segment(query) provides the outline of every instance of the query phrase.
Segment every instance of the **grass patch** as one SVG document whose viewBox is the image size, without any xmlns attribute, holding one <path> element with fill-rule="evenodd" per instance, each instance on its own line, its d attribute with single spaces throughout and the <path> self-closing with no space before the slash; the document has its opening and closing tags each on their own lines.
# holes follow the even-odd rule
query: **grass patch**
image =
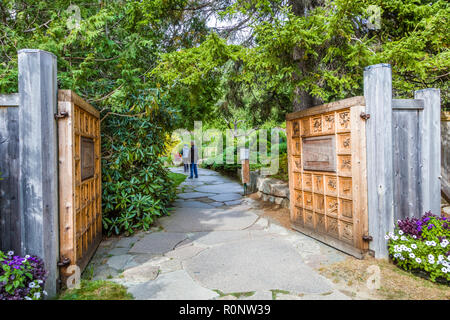
<svg viewBox="0 0 450 320">
<path fill-rule="evenodd" d="M 187 176 L 183 174 L 171 172 L 169 172 L 168 176 L 173 182 L 176 188 L 178 186 L 185 180 Z"/>
<path fill-rule="evenodd" d="M 290 292 L 285 290 L 273 289 L 275 290 L 270 290 L 272 293 L 272 300 L 276 300 L 277 296 L 277 294 L 290 294 Z"/>
<path fill-rule="evenodd" d="M 255 293 L 254 291 L 248 292 L 241 292 L 225 293 L 217 289 L 213 290 L 215 292 L 221 297 L 227 296 L 230 295 L 235 297 L 239 299 L 241 297 L 249 297 L 254 295 Z"/>
<path fill-rule="evenodd" d="M 79 289 L 68 289 L 61 293 L 58 298 L 60 300 L 133 300 L 133 296 L 129 293 L 127 291 L 126 287 L 116 283 L 109 281 L 102 280 L 92 281 L 88 281 L 82 280 L 81 284 Z"/>
<path fill-rule="evenodd" d="M 450 300 L 450 287 L 444 284 L 434 283 L 429 280 L 424 279 L 404 270 L 385 260 L 380 260 L 368 257 L 363 260 L 353 258 L 349 258 L 343 261 L 329 265 L 320 269 L 320 272 L 327 277 L 342 285 L 341 289 L 350 290 L 353 295 L 365 299 L 396 300 Z M 366 281 L 371 274 L 367 272 L 367 268 L 373 265 L 380 267 L 380 288 L 372 290 L 367 288 Z"/>
</svg>

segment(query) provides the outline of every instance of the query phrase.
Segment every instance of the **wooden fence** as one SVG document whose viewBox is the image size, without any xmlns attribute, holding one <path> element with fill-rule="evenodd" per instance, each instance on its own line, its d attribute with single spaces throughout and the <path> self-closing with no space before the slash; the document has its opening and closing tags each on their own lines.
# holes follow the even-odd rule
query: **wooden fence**
<svg viewBox="0 0 450 320">
<path fill-rule="evenodd" d="M 315 107 L 288 115 L 287 134 L 288 140 L 290 193 L 291 205 L 291 220 L 293 228 L 316 238 L 360 258 L 368 248 L 368 244 L 363 237 L 368 235 L 367 199 L 367 188 L 365 176 L 366 165 L 365 160 L 365 124 L 360 115 L 364 110 L 364 97 L 357 97 Z"/>
<path fill-rule="evenodd" d="M 441 116 L 441 172 L 442 180 L 441 178 L 442 188 L 442 195 L 450 204 L 450 111 L 442 111 Z"/>
<path fill-rule="evenodd" d="M 12 250 L 21 255 L 37 255 L 43 259 L 48 275 L 46 289 L 50 296 L 55 296 L 60 285 L 60 275 L 58 265 L 62 267 L 63 280 L 67 277 L 66 268 L 68 264 L 84 268 L 101 240 L 101 187 L 100 158 L 100 124 L 98 111 L 69 90 L 57 90 L 57 71 L 56 58 L 53 54 L 40 50 L 23 49 L 18 52 L 19 82 L 19 90 L 17 94 L 0 95 L 0 195 L 0 250 L 7 251 Z"/>
<path fill-rule="evenodd" d="M 368 249 L 377 257 L 384 258 L 388 256 L 385 234 L 393 229 L 394 221 L 407 217 L 418 217 L 428 210 L 438 215 L 440 211 L 441 160 L 440 131 L 439 117 L 440 113 L 440 90 L 428 89 L 417 91 L 414 99 L 393 99 L 391 69 L 386 63 L 367 67 L 364 73 L 364 97 L 356 97 L 316 107 L 287 115 L 291 221 L 294 228 L 360 258 Z"/>
<path fill-rule="evenodd" d="M 60 117 L 58 123 L 59 149 L 59 166 L 60 246 L 61 260 L 65 262 L 61 272 L 63 281 L 71 274 L 67 272 L 67 265 L 77 265 L 82 272 L 100 243 L 102 234 L 101 195 L 100 130 L 99 112 L 73 92 L 69 90 L 58 90 L 58 110 Z"/>
<path fill-rule="evenodd" d="M 0 95 L 0 169 L 4 180 L 0 181 L 0 250 L 14 250 L 16 254 L 27 255 L 37 255 L 43 259 L 48 273 L 46 288 L 49 295 L 55 295 L 57 288 L 58 273 L 57 263 L 59 256 L 58 235 L 58 199 L 57 128 L 54 116 L 57 110 L 57 84 L 56 75 L 57 71 L 56 58 L 53 54 L 41 50 L 23 49 L 18 52 L 19 90 L 18 94 Z"/>
</svg>

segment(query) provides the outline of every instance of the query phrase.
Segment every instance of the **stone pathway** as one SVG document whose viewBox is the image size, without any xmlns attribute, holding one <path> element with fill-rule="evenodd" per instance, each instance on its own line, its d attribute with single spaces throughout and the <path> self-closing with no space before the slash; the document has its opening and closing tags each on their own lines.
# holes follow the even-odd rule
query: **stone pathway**
<svg viewBox="0 0 450 320">
<path fill-rule="evenodd" d="M 146 232 L 141 232 L 131 237 L 116 238 L 103 241 L 87 269 L 92 275 L 93 279 L 109 279 L 125 285 L 136 299 L 190 299 L 194 300 L 215 299 L 239 299 L 260 300 L 285 299 L 351 299 L 336 289 L 332 282 L 320 275 L 317 270 L 320 266 L 344 260 L 347 256 L 336 250 L 297 232 L 286 229 L 273 222 L 261 217 L 262 212 L 252 208 L 252 200 L 243 196 L 243 188 L 239 183 L 216 172 L 199 168 L 199 179 L 186 179 L 179 187 L 179 199 L 174 202 L 173 212 L 170 216 L 159 218 L 157 226 Z M 171 169 L 175 172 L 182 173 L 183 167 Z"/>
</svg>

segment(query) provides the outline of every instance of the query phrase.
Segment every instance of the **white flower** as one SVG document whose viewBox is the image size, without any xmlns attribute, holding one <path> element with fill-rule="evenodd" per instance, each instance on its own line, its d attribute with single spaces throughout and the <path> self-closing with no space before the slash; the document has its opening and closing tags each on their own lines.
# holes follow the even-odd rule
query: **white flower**
<svg viewBox="0 0 450 320">
<path fill-rule="evenodd" d="M 29 284 L 29 288 L 35 288 L 36 286 L 34 282 L 30 282 Z"/>
<path fill-rule="evenodd" d="M 403 241 L 407 241 L 408 240 L 405 236 L 401 236 L 401 240 Z"/>
<path fill-rule="evenodd" d="M 413 235 L 413 238 L 416 239 L 418 237 L 415 235 Z"/>
<path fill-rule="evenodd" d="M 43 282 L 43 281 L 39 279 L 38 281 L 37 279 L 38 284 L 42 284 Z"/>
<path fill-rule="evenodd" d="M 410 253 L 409 256 L 411 258 L 415 258 L 415 257 L 414 253 Z"/>
<path fill-rule="evenodd" d="M 30 255 L 26 255 L 25 258 L 25 259 L 29 259 L 30 257 Z"/>
<path fill-rule="evenodd" d="M 433 260 L 436 258 L 431 254 L 429 254 L 428 257 L 429 260 Z"/>
<path fill-rule="evenodd" d="M 388 235 L 392 238 L 394 236 L 393 232 L 389 232 Z"/>
<path fill-rule="evenodd" d="M 43 294 L 47 296 L 48 295 L 46 291 L 44 289 Z"/>
<path fill-rule="evenodd" d="M 398 233 L 401 235 L 403 235 L 405 233 L 401 230 L 400 229 Z"/>
<path fill-rule="evenodd" d="M 394 240 L 398 240 L 398 236 L 394 236 L 396 235 L 392 236 L 393 241 Z"/>
<path fill-rule="evenodd" d="M 27 296 L 25 296 L 25 300 L 31 300 L 33 299 Z"/>
<path fill-rule="evenodd" d="M 442 272 L 447 273 L 448 271 L 449 270 L 445 267 L 444 266 L 441 270 Z"/>
<path fill-rule="evenodd" d="M 417 245 L 415 244 L 411 244 L 411 246 L 413 249 L 417 249 Z"/>
<path fill-rule="evenodd" d="M 34 295 L 35 298 L 39 299 L 41 295 L 40 292 L 36 292 Z"/>
<path fill-rule="evenodd" d="M 431 247 L 432 246 L 436 246 L 437 245 L 435 241 L 434 240 L 430 242 Z"/>
<path fill-rule="evenodd" d="M 440 243 L 441 247 L 445 248 L 449 243 L 450 242 L 446 239 L 445 239 Z"/>
<path fill-rule="evenodd" d="M 385 235 L 385 239 L 388 240 L 390 239 L 389 235 Z"/>
<path fill-rule="evenodd" d="M 406 259 L 402 256 L 401 255 L 400 260 L 404 260 Z"/>
<path fill-rule="evenodd" d="M 406 251 L 411 252 L 412 252 L 412 249 L 410 248 L 406 248 Z"/>
<path fill-rule="evenodd" d="M 14 251 L 10 251 L 6 254 L 9 256 L 10 256 L 14 255 Z"/>
<path fill-rule="evenodd" d="M 422 261 L 420 258 L 416 258 L 416 262 L 420 264 Z"/>
</svg>

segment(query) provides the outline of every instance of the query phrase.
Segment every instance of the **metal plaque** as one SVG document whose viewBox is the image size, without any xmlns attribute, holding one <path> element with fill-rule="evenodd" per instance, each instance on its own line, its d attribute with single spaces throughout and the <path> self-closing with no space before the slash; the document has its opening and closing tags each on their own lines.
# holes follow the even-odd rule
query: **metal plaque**
<svg viewBox="0 0 450 320">
<path fill-rule="evenodd" d="M 95 160 L 94 143 L 93 139 L 84 137 L 81 137 L 81 180 L 89 179 L 90 178 L 94 176 L 95 166 Z"/>
<path fill-rule="evenodd" d="M 303 146 L 302 150 L 303 156 L 303 170 L 322 171 L 327 171 L 336 172 L 336 154 L 335 135 L 327 135 L 329 136 L 311 137 L 302 138 L 302 142 Z"/>
</svg>

